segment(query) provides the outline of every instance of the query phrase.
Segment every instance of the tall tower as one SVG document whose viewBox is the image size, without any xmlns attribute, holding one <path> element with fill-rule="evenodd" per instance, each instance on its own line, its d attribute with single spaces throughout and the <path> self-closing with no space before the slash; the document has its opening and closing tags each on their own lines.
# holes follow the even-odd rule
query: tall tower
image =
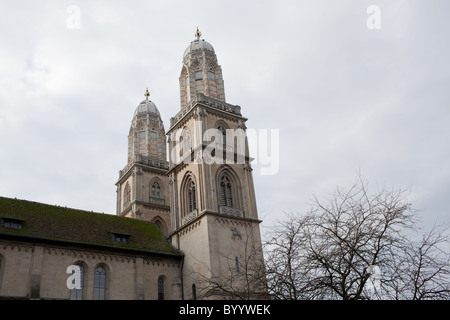
<svg viewBox="0 0 450 320">
<path fill-rule="evenodd" d="M 196 36 L 184 53 L 180 80 L 181 111 L 170 120 L 170 127 L 167 133 L 169 142 L 169 178 L 171 217 L 170 238 L 173 245 L 184 253 L 183 286 L 185 299 L 206 298 L 233 298 L 236 293 L 247 298 L 261 297 L 262 288 L 259 284 L 263 276 L 263 262 L 259 224 L 254 188 L 251 164 L 245 132 L 247 119 L 242 116 L 240 106 L 226 103 L 222 73 L 213 46 L 202 38 L 197 28 Z M 251 289 L 247 283 L 254 285 Z"/>
<path fill-rule="evenodd" d="M 119 172 L 119 179 L 116 184 L 117 188 L 117 215 L 150 221 L 156 224 L 164 234 L 168 235 L 170 227 L 169 187 L 167 174 L 168 168 L 165 129 L 159 111 L 154 103 L 149 99 L 150 93 L 146 90 L 144 100 L 139 104 L 134 113 L 128 137 L 128 162 L 124 169 Z"/>
</svg>

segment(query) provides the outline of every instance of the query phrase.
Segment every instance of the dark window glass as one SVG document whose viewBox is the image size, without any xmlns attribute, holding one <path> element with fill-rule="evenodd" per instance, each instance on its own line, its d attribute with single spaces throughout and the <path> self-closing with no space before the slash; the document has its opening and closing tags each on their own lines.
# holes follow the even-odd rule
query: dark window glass
<svg viewBox="0 0 450 320">
<path fill-rule="evenodd" d="M 8 228 L 21 229 L 22 227 L 22 221 L 13 219 L 6 218 L 2 218 L 1 221 L 1 226 L 4 227 Z"/>
<path fill-rule="evenodd" d="M 95 269 L 94 280 L 94 300 L 104 300 L 105 298 L 105 292 L 106 276 L 106 272 L 104 268 L 100 266 Z"/>
<path fill-rule="evenodd" d="M 161 275 L 158 279 L 158 300 L 164 300 L 164 279 Z"/>
<path fill-rule="evenodd" d="M 232 190 L 232 188 L 231 183 L 225 175 L 221 179 L 220 188 L 221 202 L 222 206 L 233 207 Z"/>
<path fill-rule="evenodd" d="M 129 240 L 130 236 L 128 235 L 118 234 L 114 233 L 110 233 L 111 236 L 114 241 L 117 242 L 125 243 L 129 243 Z"/>
</svg>

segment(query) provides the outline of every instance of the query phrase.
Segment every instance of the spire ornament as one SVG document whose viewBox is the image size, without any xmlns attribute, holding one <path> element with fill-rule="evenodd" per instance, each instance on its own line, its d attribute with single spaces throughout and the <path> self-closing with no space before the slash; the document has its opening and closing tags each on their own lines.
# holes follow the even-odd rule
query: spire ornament
<svg viewBox="0 0 450 320">
<path fill-rule="evenodd" d="M 150 96 L 149 90 L 148 92 L 148 88 L 147 88 L 144 94 L 144 95 L 148 101 L 148 97 Z"/>
<path fill-rule="evenodd" d="M 197 38 L 197 41 L 199 41 L 201 36 L 202 36 L 202 33 L 200 32 L 198 26 L 197 29 L 195 33 L 195 37 Z"/>
</svg>

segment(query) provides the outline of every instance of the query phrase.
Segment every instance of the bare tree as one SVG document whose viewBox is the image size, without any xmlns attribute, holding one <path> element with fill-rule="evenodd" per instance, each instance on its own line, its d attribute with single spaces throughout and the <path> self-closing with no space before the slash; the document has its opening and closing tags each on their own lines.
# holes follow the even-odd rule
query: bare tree
<svg viewBox="0 0 450 320">
<path fill-rule="evenodd" d="M 295 300 L 304 299 L 311 299 L 315 298 L 314 293 L 309 291 L 308 273 L 311 270 L 304 264 L 307 259 L 306 254 L 306 239 L 304 231 L 309 221 L 308 217 L 300 218 L 291 213 L 289 213 L 284 221 L 279 222 L 279 225 L 272 230 L 270 239 L 265 242 L 264 247 L 265 247 L 266 273 L 270 294 L 277 299 Z"/>
<path fill-rule="evenodd" d="M 433 227 L 431 231 L 423 235 L 421 241 L 411 242 L 406 245 L 402 248 L 402 252 L 401 259 L 397 259 L 396 271 L 395 275 L 397 280 L 394 287 L 395 297 L 397 299 L 419 300 L 432 299 L 450 299 L 450 261 L 448 233 L 448 226 L 443 225 Z"/>
<path fill-rule="evenodd" d="M 448 254 L 446 259 L 436 255 L 438 246 L 444 241 L 443 237 L 427 236 L 420 246 L 412 245 L 406 235 L 408 231 L 416 230 L 417 224 L 406 191 L 382 188 L 373 194 L 369 194 L 367 183 L 359 176 L 354 184 L 348 190 L 338 189 L 332 198 L 327 203 L 323 203 L 316 198 L 312 208 L 306 215 L 288 215 L 287 219 L 274 229 L 272 236 L 266 244 L 266 260 L 269 291 L 275 297 L 281 299 L 346 299 L 437 298 L 448 297 Z M 405 291 L 406 287 L 415 288 L 411 296 L 400 295 L 399 291 Z"/>
</svg>

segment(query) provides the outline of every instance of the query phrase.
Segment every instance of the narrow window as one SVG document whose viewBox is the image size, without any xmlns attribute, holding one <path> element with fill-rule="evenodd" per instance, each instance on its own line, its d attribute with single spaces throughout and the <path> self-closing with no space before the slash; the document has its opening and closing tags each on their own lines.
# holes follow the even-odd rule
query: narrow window
<svg viewBox="0 0 450 320">
<path fill-rule="evenodd" d="M 193 210 L 196 210 L 197 209 L 196 194 L 196 190 L 194 185 L 193 190 L 193 200 L 192 198 L 193 204 Z"/>
<path fill-rule="evenodd" d="M 95 269 L 94 280 L 94 300 L 104 300 L 105 298 L 105 292 L 106 276 L 106 272 L 104 268 L 100 266 Z"/>
<path fill-rule="evenodd" d="M 232 190 L 231 182 L 230 182 L 226 176 L 222 176 L 220 185 L 220 189 L 221 201 L 222 206 L 231 207 L 233 207 Z"/>
<path fill-rule="evenodd" d="M 203 78 L 203 76 L 202 71 L 196 71 L 195 74 L 195 80 L 202 80 Z"/>
<path fill-rule="evenodd" d="M 158 279 L 158 300 L 164 300 L 164 280 L 163 276 L 160 276 Z"/>
<path fill-rule="evenodd" d="M 209 71 L 208 74 L 210 80 L 215 80 L 215 73 L 211 71 Z"/>
<path fill-rule="evenodd" d="M 239 273 L 240 272 L 239 269 L 239 261 L 237 255 L 235 258 L 236 270 L 236 272 Z"/>
<path fill-rule="evenodd" d="M 160 220 L 157 220 L 153 222 L 157 227 L 159 230 L 163 232 L 163 225 Z"/>
<path fill-rule="evenodd" d="M 191 185 L 188 191 L 189 210 L 190 213 L 196 209 L 197 209 L 196 197 L 196 193 L 195 184 L 194 186 L 192 181 L 191 184 Z"/>
<path fill-rule="evenodd" d="M 226 186 L 227 196 L 227 206 L 229 207 L 233 207 L 232 197 L 231 190 L 231 184 L 229 181 Z"/>
<path fill-rule="evenodd" d="M 226 206 L 227 204 L 225 189 L 225 186 L 223 180 L 220 185 L 221 202 L 221 203 L 222 206 Z"/>
<path fill-rule="evenodd" d="M 129 184 L 127 183 L 125 187 L 124 198 L 124 207 L 126 206 L 130 203 L 131 199 L 131 190 Z"/>
<path fill-rule="evenodd" d="M 76 265 L 79 267 L 80 273 L 80 282 L 81 288 L 79 289 L 73 288 L 75 289 L 71 289 L 70 298 L 70 300 L 83 300 L 83 296 L 84 278 L 84 269 L 82 265 Z M 75 272 L 75 270 L 73 270 L 72 273 L 73 275 Z M 75 278 L 72 283 L 75 284 Z"/>
</svg>

